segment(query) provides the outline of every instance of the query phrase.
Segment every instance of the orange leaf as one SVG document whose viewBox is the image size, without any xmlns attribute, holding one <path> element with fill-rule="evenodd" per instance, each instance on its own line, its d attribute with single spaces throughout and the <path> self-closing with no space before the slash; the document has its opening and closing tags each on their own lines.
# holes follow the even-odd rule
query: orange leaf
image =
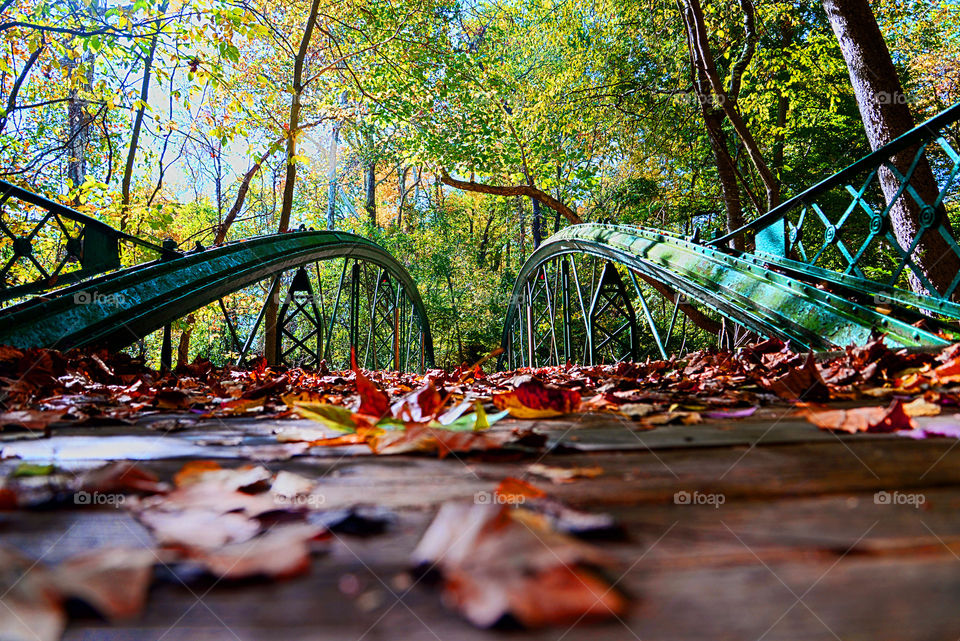
<svg viewBox="0 0 960 641">
<path fill-rule="evenodd" d="M 194 483 L 204 474 L 208 472 L 222 469 L 218 462 L 210 460 L 196 460 L 186 463 L 174 477 L 174 482 L 177 487 L 182 487 Z"/>
<path fill-rule="evenodd" d="M 807 411 L 806 416 L 807 420 L 822 429 L 855 433 L 861 432 L 880 433 L 913 429 L 915 426 L 912 420 L 906 413 L 900 400 L 894 400 L 890 407 L 863 407 L 846 410 Z"/>
<path fill-rule="evenodd" d="M 518 497 L 533 499 L 538 499 L 546 496 L 546 492 L 535 486 L 520 479 L 513 477 L 506 477 L 498 486 L 495 491 L 495 495 L 507 499 L 514 499 Z"/>
</svg>

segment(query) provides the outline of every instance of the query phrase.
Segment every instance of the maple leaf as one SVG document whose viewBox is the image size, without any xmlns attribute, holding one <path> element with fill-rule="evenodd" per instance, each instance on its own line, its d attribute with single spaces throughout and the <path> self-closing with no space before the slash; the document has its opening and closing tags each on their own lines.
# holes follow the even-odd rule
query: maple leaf
<svg viewBox="0 0 960 641">
<path fill-rule="evenodd" d="M 356 378 L 356 388 L 361 400 L 357 413 L 367 415 L 379 419 L 388 414 L 390 407 L 389 397 L 364 375 L 357 365 L 355 348 L 351 348 L 351 356 L 352 368 Z"/>
<path fill-rule="evenodd" d="M 576 411 L 580 407 L 581 399 L 579 392 L 545 384 L 533 376 L 528 375 L 513 379 L 514 389 L 508 392 L 495 394 L 492 399 L 495 406 L 500 409 L 509 411 L 510 415 L 516 418 L 532 419 L 559 416 Z"/>
<path fill-rule="evenodd" d="M 761 379 L 763 386 L 772 391 L 784 400 L 795 401 L 799 400 L 814 401 L 827 400 L 830 395 L 830 390 L 821 376 L 812 352 L 810 352 L 800 367 L 792 368 L 784 375 L 771 380 L 765 377 Z"/>
<path fill-rule="evenodd" d="M 484 628 L 493 626 L 508 616 L 529 628 L 572 622 L 583 619 L 619 616 L 626 610 L 627 600 L 594 570 L 595 566 L 611 565 L 612 561 L 600 549 L 545 527 L 543 519 L 533 518 L 528 510 L 481 504 L 446 503 L 442 506 L 413 553 L 413 562 L 421 567 L 436 566 L 443 576 L 445 602 L 460 611 L 471 623 Z"/>
</svg>

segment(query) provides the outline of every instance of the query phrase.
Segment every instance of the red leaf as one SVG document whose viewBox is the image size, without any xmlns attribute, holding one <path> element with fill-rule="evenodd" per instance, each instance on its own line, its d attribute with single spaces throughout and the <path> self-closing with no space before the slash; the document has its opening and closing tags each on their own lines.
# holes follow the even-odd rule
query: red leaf
<svg viewBox="0 0 960 641">
<path fill-rule="evenodd" d="M 493 395 L 493 403 L 497 408 L 508 410 L 513 417 L 520 418 L 542 418 L 566 414 L 577 410 L 580 406 L 581 398 L 579 392 L 545 384 L 533 376 L 522 376 L 514 380 L 515 388 L 511 391 Z"/>
<path fill-rule="evenodd" d="M 389 397 L 364 375 L 357 365 L 355 348 L 351 348 L 351 356 L 352 368 L 356 377 L 356 386 L 361 402 L 357 413 L 375 417 L 379 420 L 389 412 L 390 406 Z"/>
</svg>

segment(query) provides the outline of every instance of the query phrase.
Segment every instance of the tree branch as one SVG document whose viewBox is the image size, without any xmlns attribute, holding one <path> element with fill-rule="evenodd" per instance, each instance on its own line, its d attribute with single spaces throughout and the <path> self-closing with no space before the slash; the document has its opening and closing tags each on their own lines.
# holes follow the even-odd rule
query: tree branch
<svg viewBox="0 0 960 641">
<path fill-rule="evenodd" d="M 439 168 L 440 181 L 449 186 L 466 191 L 503 196 L 526 196 L 534 199 L 564 216 L 572 224 L 579 224 L 584 221 L 569 207 L 549 194 L 531 185 L 501 186 L 484 184 L 452 178 L 445 169 Z"/>
</svg>

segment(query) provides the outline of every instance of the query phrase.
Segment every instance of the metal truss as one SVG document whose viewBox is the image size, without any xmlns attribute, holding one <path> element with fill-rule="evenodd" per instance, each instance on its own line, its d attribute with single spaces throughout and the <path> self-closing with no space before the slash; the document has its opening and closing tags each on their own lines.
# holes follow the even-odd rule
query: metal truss
<svg viewBox="0 0 960 641">
<path fill-rule="evenodd" d="M 58 290 L 53 298 L 38 298 L 0 310 L 0 344 L 65 348 L 91 346 L 120 349 L 210 303 L 218 303 L 226 319 L 231 341 L 243 361 L 263 334 L 268 299 L 282 295 L 277 329 L 278 353 L 287 365 L 315 365 L 323 358 L 331 368 L 349 367 L 352 349 L 367 367 L 406 370 L 423 370 L 433 366 L 433 346 L 427 316 L 415 284 L 403 266 L 381 247 L 362 237 L 342 232 L 300 232 L 258 237 L 122 270 Z M 244 340 L 222 299 L 259 282 L 267 282 L 265 301 Z M 343 262 L 335 288 L 323 282 L 336 262 Z"/>
<path fill-rule="evenodd" d="M 0 179 L 0 304 L 52 288 L 74 283 L 121 267 L 121 248 L 123 244 L 139 247 L 156 255 L 173 257 L 179 254 L 171 248 L 161 247 L 117 230 L 98 220 L 58 203 L 4 181 Z"/>
</svg>

